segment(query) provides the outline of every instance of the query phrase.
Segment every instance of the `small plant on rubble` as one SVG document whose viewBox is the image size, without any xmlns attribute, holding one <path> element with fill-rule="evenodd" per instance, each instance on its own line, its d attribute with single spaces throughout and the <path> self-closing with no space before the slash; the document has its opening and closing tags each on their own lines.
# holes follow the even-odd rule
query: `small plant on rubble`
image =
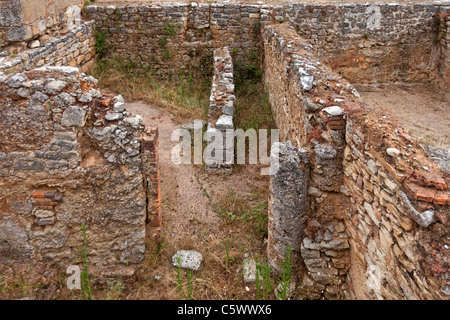
<svg viewBox="0 0 450 320">
<path fill-rule="evenodd" d="M 112 281 L 107 281 L 107 284 L 109 288 L 109 292 L 106 299 L 109 300 L 114 300 L 119 298 L 124 288 L 124 286 L 121 280 L 110 280 Z"/>
</svg>

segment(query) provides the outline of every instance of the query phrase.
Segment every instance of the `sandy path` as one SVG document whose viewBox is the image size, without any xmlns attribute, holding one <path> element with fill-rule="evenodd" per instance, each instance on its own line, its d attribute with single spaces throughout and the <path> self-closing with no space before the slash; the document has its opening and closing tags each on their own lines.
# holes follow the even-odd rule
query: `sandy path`
<svg viewBox="0 0 450 320">
<path fill-rule="evenodd" d="M 142 116 L 144 125 L 148 126 L 157 125 L 159 129 L 159 157 L 162 207 L 164 226 L 164 233 L 169 235 L 173 238 L 184 238 L 189 234 L 194 234 L 196 231 L 192 222 L 196 220 L 211 227 L 217 221 L 218 217 L 212 209 L 202 191 L 196 177 L 204 176 L 201 171 L 201 167 L 192 165 L 175 165 L 171 159 L 171 153 L 172 147 L 177 143 L 172 143 L 170 140 L 172 132 L 180 126 L 175 123 L 171 114 L 141 102 L 136 102 L 132 103 L 127 103 L 127 110 Z"/>
<path fill-rule="evenodd" d="M 128 110 L 143 117 L 143 121 L 146 126 L 158 125 L 159 131 L 159 155 L 163 228 L 163 233 L 173 239 L 175 243 L 179 242 L 191 246 L 186 239 L 190 238 L 189 242 L 193 241 L 192 245 L 200 245 L 204 239 L 204 231 L 220 236 L 221 231 L 218 227 L 220 216 L 214 211 L 208 198 L 204 193 L 204 188 L 215 200 L 228 192 L 229 186 L 239 193 L 247 193 L 251 191 L 252 185 L 258 183 L 254 178 L 256 168 L 249 166 L 237 170 L 231 175 L 222 175 L 206 174 L 202 165 L 175 165 L 171 160 L 171 150 L 176 143 L 170 141 L 172 132 L 180 126 L 173 119 L 171 114 L 142 102 L 126 103 Z"/>
<path fill-rule="evenodd" d="M 244 284 L 235 286 L 242 281 L 239 266 L 245 254 L 265 254 L 262 239 L 258 240 L 246 227 L 236 229 L 227 224 L 222 216 L 213 209 L 212 202 L 220 201 L 230 188 L 241 195 L 250 194 L 257 188 L 268 189 L 268 177 L 259 175 L 259 168 L 249 165 L 236 167 L 232 175 L 206 174 L 202 165 L 174 165 L 171 160 L 171 151 L 174 144 L 170 140 L 173 130 L 180 126 L 170 113 L 142 102 L 126 102 L 127 110 L 142 116 L 144 124 L 148 126 L 158 125 L 159 131 L 159 155 L 163 226 L 160 237 L 164 247 L 155 259 L 153 255 L 155 244 L 152 239 L 148 238 L 147 257 L 139 271 L 136 285 L 140 289 L 133 289 L 127 298 L 132 299 L 178 299 L 175 270 L 171 264 L 172 255 L 178 250 L 199 250 L 204 258 L 202 271 L 195 276 L 202 279 L 194 285 L 194 296 L 203 299 L 225 299 L 229 297 L 248 297 Z M 225 244 L 227 238 L 230 238 L 230 252 L 237 263 L 233 272 L 224 272 Z M 203 193 L 205 189 L 210 196 L 211 200 Z M 148 288 L 144 283 L 151 283 Z M 154 281 L 155 276 L 161 279 Z"/>
</svg>

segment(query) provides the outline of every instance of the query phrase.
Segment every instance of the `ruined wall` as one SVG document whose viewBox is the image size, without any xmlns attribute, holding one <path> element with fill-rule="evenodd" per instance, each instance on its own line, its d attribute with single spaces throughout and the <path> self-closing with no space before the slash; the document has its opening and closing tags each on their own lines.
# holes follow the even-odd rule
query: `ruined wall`
<svg viewBox="0 0 450 320">
<path fill-rule="evenodd" d="M 83 71 L 88 69 L 95 62 L 95 47 L 94 26 L 94 22 L 86 22 L 75 28 L 66 34 L 58 38 L 49 41 L 43 46 L 23 51 L 16 55 L 0 58 L 0 70 L 5 73 L 8 74 L 29 70 L 46 65 L 57 66 L 65 66 L 78 67 Z"/>
<path fill-rule="evenodd" d="M 33 259 L 73 264 L 79 262 L 79 251 L 82 247 L 80 226 L 86 227 L 88 261 L 96 266 L 119 267 L 139 262 L 143 259 L 145 250 L 146 221 L 149 214 L 159 214 L 147 209 L 147 198 L 150 203 L 156 200 L 153 194 L 149 196 L 145 182 L 154 178 L 155 163 L 148 161 L 147 149 L 155 153 L 157 131 L 153 129 L 146 133 L 139 117 L 126 112 L 122 96 L 103 95 L 96 88 L 96 80 L 81 73 L 76 68 L 64 67 L 47 67 L 13 75 L 0 74 L 0 89 L 2 93 L 0 119 L 0 214 L 0 259 L 3 263 Z"/>
<path fill-rule="evenodd" d="M 441 51 L 440 54 L 441 58 L 440 63 L 440 70 L 441 76 L 443 80 L 440 85 L 441 88 L 446 89 L 450 88 L 450 7 L 444 7 L 439 14 L 438 29 L 437 40 L 440 44 Z"/>
<path fill-rule="evenodd" d="M 298 36 L 292 27 L 277 25 L 263 28 L 265 81 L 269 89 L 270 99 L 280 133 L 280 141 L 291 141 L 298 150 L 307 150 L 309 173 L 308 179 L 296 179 L 297 183 L 306 185 L 308 192 L 305 222 L 297 225 L 302 241 L 299 249 L 302 257 L 299 267 L 302 280 L 300 288 L 310 298 L 353 298 L 414 299 L 448 299 L 448 226 L 450 193 L 447 189 L 448 179 L 436 164 L 430 161 L 422 148 L 415 142 L 391 119 L 364 108 L 359 96 L 353 87 L 316 58 L 318 54 L 308 42 Z M 271 194 L 272 201 L 284 201 L 283 194 Z M 269 221 L 276 216 L 278 212 L 269 212 Z M 289 220 L 292 215 L 288 209 L 284 218 Z M 268 249 L 269 258 L 278 258 Z M 268 243 L 269 248 L 276 245 Z"/>
<path fill-rule="evenodd" d="M 214 73 L 210 98 L 210 103 L 208 115 L 207 138 L 209 142 L 214 141 L 219 142 L 217 147 L 207 153 L 205 160 L 205 168 L 207 172 L 224 173 L 231 173 L 234 160 L 234 103 L 235 97 L 234 93 L 233 70 L 233 62 L 228 47 L 225 47 L 214 50 Z"/>
<path fill-rule="evenodd" d="M 283 7 L 285 20 L 289 20 L 302 37 L 310 40 L 318 51 L 322 60 L 335 70 L 340 72 L 345 78 L 354 83 L 359 82 L 374 82 L 378 81 L 389 82 L 401 81 L 416 82 L 440 81 L 441 47 L 437 40 L 440 32 L 438 27 L 437 18 L 440 12 L 446 12 L 450 8 L 430 3 L 407 3 L 403 4 L 389 3 L 348 3 L 344 4 L 291 4 Z"/>
<path fill-rule="evenodd" d="M 390 4 L 382 3 L 319 4 L 303 3 L 276 5 L 204 3 L 193 2 L 189 4 L 157 4 L 137 6 L 89 6 L 85 8 L 86 16 L 95 20 L 100 29 L 106 31 L 110 46 L 108 55 L 125 61 L 129 59 L 152 67 L 161 74 L 166 74 L 173 69 L 202 71 L 212 73 L 205 65 L 210 65 L 213 48 L 228 46 L 237 66 L 241 62 L 258 62 L 262 55 L 260 32 L 261 26 L 286 22 L 292 25 L 303 38 L 311 40 L 322 60 L 352 82 L 432 82 L 438 86 L 450 75 L 446 68 L 449 54 L 447 42 L 439 40 L 443 38 L 448 39 L 447 25 L 440 27 L 439 16 L 448 17 L 449 7 L 443 4 L 423 3 Z"/>
<path fill-rule="evenodd" d="M 83 1 L 77 0 L 42 0 L 38 1 L 32 0 L 2 0 L 0 3 L 0 46 L 10 54 L 16 54 L 28 46 L 29 48 L 37 47 L 46 42 L 52 37 L 56 37 L 60 36 L 62 31 L 72 29 L 75 24 L 77 24 L 80 17 Z"/>
<path fill-rule="evenodd" d="M 161 75 L 167 75 L 173 73 L 175 69 L 212 75 L 212 63 L 213 49 L 228 46 L 233 58 L 247 62 L 251 51 L 259 52 L 260 35 L 260 20 L 259 7 L 255 5 L 244 5 L 192 3 L 188 4 L 167 3 L 136 6 L 89 6 L 84 9 L 87 17 L 95 20 L 99 29 L 107 33 L 107 56 L 116 57 L 124 61 L 131 60 L 150 67 Z"/>
<path fill-rule="evenodd" d="M 346 223 L 348 232 L 351 236 L 352 262 L 353 275 L 359 272 L 367 277 L 355 282 L 358 296 L 369 298 L 388 299 L 449 299 L 449 273 L 449 223 L 450 193 L 447 186 L 450 181 L 441 171 L 439 167 L 428 158 L 422 147 L 391 119 L 371 110 L 365 114 L 353 114 L 347 121 L 346 137 L 347 143 L 344 162 L 345 182 L 345 192 L 350 198 L 352 205 L 346 212 Z"/>
<path fill-rule="evenodd" d="M 315 58 L 315 52 L 308 42 L 296 35 L 295 30 L 287 25 L 268 26 L 263 29 L 264 53 L 264 81 L 268 89 L 271 104 L 280 133 L 280 141 L 291 141 L 294 147 L 307 153 L 307 159 L 302 161 L 302 167 L 308 167 L 307 179 L 295 179 L 296 183 L 305 184 L 307 195 L 299 194 L 300 199 L 306 196 L 303 217 L 304 221 L 302 225 L 297 226 L 297 235 L 301 240 L 301 245 L 296 248 L 292 248 L 292 252 L 299 251 L 301 255 L 300 263 L 304 275 L 301 287 L 310 298 L 338 298 L 340 293 L 345 292 L 345 277 L 350 265 L 348 236 L 343 223 L 344 216 L 338 212 L 345 207 L 345 201 L 340 194 L 343 177 L 342 157 L 345 145 L 345 121 L 343 117 L 348 104 L 359 101 L 359 96 L 352 85 L 335 74 L 326 66 Z M 290 197 L 278 201 L 285 203 Z M 288 209 L 287 217 L 293 216 Z M 277 244 L 268 244 L 269 249 Z M 285 225 L 291 224 L 285 220 Z"/>
</svg>

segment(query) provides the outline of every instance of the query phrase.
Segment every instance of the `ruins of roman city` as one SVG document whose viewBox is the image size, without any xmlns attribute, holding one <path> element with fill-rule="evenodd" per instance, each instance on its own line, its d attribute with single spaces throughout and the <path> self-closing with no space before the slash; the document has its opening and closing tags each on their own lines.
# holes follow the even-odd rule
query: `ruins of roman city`
<svg viewBox="0 0 450 320">
<path fill-rule="evenodd" d="M 48 299 L 261 300 L 450 300 L 450 3 L 445 1 L 401 2 L 241 0 L 158 2 L 139 0 L 0 0 L 0 299 Z"/>
</svg>

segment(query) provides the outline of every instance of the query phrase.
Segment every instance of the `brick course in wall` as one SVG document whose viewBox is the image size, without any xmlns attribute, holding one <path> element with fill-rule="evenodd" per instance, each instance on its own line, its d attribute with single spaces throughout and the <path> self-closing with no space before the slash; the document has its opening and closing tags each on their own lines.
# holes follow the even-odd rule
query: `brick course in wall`
<svg viewBox="0 0 450 320">
<path fill-rule="evenodd" d="M 350 84 L 317 59 L 319 55 L 307 41 L 299 37 L 291 26 L 265 26 L 263 33 L 265 56 L 265 81 L 268 85 L 270 98 L 282 141 L 291 141 L 296 148 L 308 150 L 310 173 L 308 180 L 308 210 L 302 233 L 301 253 L 304 265 L 299 267 L 302 280 L 300 287 L 304 294 L 312 298 L 407 299 L 448 299 L 448 244 L 449 217 L 448 194 L 448 177 L 437 164 L 431 161 L 421 146 L 416 142 L 393 120 L 377 111 L 365 108 L 357 93 Z"/>
<path fill-rule="evenodd" d="M 160 226 L 160 200 L 157 149 L 157 128 L 144 129 L 141 118 L 126 111 L 122 96 L 104 95 L 96 89 L 96 80 L 70 67 L 45 67 L 11 75 L 1 74 L 0 84 L 3 95 L 0 138 L 3 143 L 0 147 L 0 261 L 7 263 L 12 256 L 13 261 L 42 260 L 70 264 L 77 263 L 79 250 L 82 246 L 80 226 L 86 227 L 88 261 L 92 264 L 113 274 L 123 272 L 144 259 L 147 224 L 153 228 Z"/>
</svg>

